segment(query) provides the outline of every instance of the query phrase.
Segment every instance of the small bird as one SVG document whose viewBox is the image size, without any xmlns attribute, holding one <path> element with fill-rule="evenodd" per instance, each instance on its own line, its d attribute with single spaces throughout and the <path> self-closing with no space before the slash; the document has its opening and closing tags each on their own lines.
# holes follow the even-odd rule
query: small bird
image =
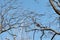
<svg viewBox="0 0 60 40">
<path fill-rule="evenodd" d="M 36 23 L 36 26 L 39 27 L 40 27 L 40 24 Z"/>
<path fill-rule="evenodd" d="M 40 27 L 40 24 L 35 21 L 34 20 L 34 24 L 38 27 Z"/>
</svg>

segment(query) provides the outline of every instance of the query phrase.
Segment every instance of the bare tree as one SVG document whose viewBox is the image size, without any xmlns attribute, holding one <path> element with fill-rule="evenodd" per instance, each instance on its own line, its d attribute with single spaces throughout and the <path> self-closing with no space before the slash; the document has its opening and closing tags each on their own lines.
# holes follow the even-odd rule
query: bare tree
<svg viewBox="0 0 60 40">
<path fill-rule="evenodd" d="M 5 33 L 5 32 L 11 35 L 11 36 L 13 36 L 13 40 L 32 40 L 32 39 L 29 37 L 29 32 L 31 32 L 32 31 L 33 32 L 33 40 L 35 39 L 35 34 L 38 31 L 38 32 L 41 32 L 41 35 L 40 35 L 40 40 L 42 40 L 44 38 L 44 36 L 46 37 L 47 32 L 46 31 L 48 31 L 48 33 L 52 34 L 51 40 L 53 40 L 56 35 L 60 35 L 60 32 L 59 32 L 55 30 L 53 28 L 51 28 L 50 24 L 49 26 L 44 26 L 41 22 L 37 22 L 39 20 L 40 21 L 42 17 L 42 16 L 45 16 L 45 14 L 42 14 L 41 13 L 39 14 L 39 13 L 37 13 L 35 11 L 25 10 L 25 9 L 21 8 L 21 5 L 18 5 L 18 6 L 13 6 L 13 3 L 17 2 L 17 0 L 9 0 L 8 2 L 4 3 L 5 4 L 0 6 L 1 9 L 1 12 L 0 12 L 0 35 L 2 35 L 3 33 Z M 54 11 L 60 16 L 60 10 L 58 10 L 54 3 L 56 3 L 58 5 L 58 7 L 60 7 L 60 1 L 58 0 L 59 2 L 56 2 L 55 0 L 49 0 L 49 1 L 53 9 L 54 9 Z M 5 38 L 6 40 L 11 40 L 7 37 Z M 19 38 L 18 35 L 19 35 Z M 8 6 L 6 7 L 6 6 Z M 11 12 L 11 11 L 13 11 Z M 39 17 L 41 17 L 39 18 Z M 2 40 L 3 38 L 1 40 Z M 35 0 L 36 1 L 36 0 Z M 16 4 L 17 5 L 17 4 Z M 19 9 L 19 10 L 18 10 Z M 60 18 L 60 17 L 59 17 Z M 60 20 L 59 20 L 60 21 Z M 52 22 L 53 23 L 53 22 Z M 47 24 L 48 25 L 48 24 Z M 20 34 L 20 35 L 19 34 Z M 37 35 L 38 35 L 38 34 Z M 31 35 L 30 35 L 31 36 Z M 47 35 L 48 36 L 48 35 Z M 18 38 L 17 37 L 18 37 Z"/>
<path fill-rule="evenodd" d="M 35 35 L 36 31 L 41 31 L 42 33 L 41 37 L 40 35 L 40 40 L 42 40 L 44 35 L 45 35 L 46 31 L 48 31 L 54 34 L 53 35 L 51 38 L 51 40 L 53 40 L 56 35 L 60 35 L 60 32 L 57 31 L 51 28 L 49 27 L 51 26 L 42 26 L 42 24 L 40 24 L 35 21 L 36 22 L 33 21 L 37 28 L 38 27 L 40 29 L 32 29 L 25 32 L 27 32 L 34 31 L 33 38 L 33 40 L 34 40 Z M 56 13 L 60 16 L 60 10 L 58 10 L 54 3 L 55 2 L 58 6 L 60 9 L 59 5 L 60 6 L 60 4 L 59 4 L 60 2 L 57 2 L 54 0 L 49 0 L 50 3 Z M 59 20 L 60 22 L 60 18 L 59 16 Z M 59 21 L 59 25 L 60 27 L 60 23 Z M 59 1 L 60 0 L 58 0 L 58 1 Z M 33 17 L 33 19 L 34 19 L 34 18 Z"/>
<path fill-rule="evenodd" d="M 0 35 L 2 35 L 5 34 L 6 31 L 6 34 L 10 34 L 11 36 L 13 36 L 13 40 L 18 40 L 16 39 L 17 38 L 17 36 L 18 35 L 16 31 L 19 30 L 18 32 L 21 33 L 19 32 L 20 31 L 20 29 L 22 30 L 21 27 L 26 27 L 25 25 L 22 25 L 24 23 L 24 19 L 21 18 L 23 17 L 23 14 L 21 14 L 22 12 L 21 11 L 23 11 L 23 9 L 20 7 L 21 5 L 17 5 L 16 1 L 17 2 L 17 0 L 8 0 L 8 1 L 6 0 L 6 1 L 3 0 L 4 3 L 3 4 L 1 3 L 1 6 L 0 7 L 1 9 L 0 9 L 1 11 L 0 11 Z M 0 40 L 11 40 L 9 38 L 5 36 L 5 39 L 4 38 L 0 39 Z M 18 11 L 18 7 L 20 10 Z M 21 37 L 20 38 L 19 40 L 21 39 Z M 2 36 L 0 36 L 1 38 Z M 15 31 L 14 30 L 15 30 Z M 13 31 L 13 32 L 12 32 Z M 7 33 L 8 32 L 8 33 Z M 9 36 L 9 35 L 8 35 Z M 20 35 L 21 36 L 21 35 Z M 12 39 L 11 39 L 12 40 Z"/>
</svg>

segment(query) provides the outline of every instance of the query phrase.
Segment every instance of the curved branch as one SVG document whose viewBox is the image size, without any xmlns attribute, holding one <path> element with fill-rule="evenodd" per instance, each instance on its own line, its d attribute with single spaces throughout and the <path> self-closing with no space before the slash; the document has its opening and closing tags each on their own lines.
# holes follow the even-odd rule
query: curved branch
<svg viewBox="0 0 60 40">
<path fill-rule="evenodd" d="M 59 15 L 60 15 L 60 12 L 56 7 L 53 2 L 55 0 L 49 0 L 49 1 L 55 12 Z"/>
</svg>

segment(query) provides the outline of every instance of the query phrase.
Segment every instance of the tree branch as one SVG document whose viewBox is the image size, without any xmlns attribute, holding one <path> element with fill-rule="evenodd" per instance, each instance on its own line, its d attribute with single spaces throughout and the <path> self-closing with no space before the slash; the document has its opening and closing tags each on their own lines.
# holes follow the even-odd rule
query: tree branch
<svg viewBox="0 0 60 40">
<path fill-rule="evenodd" d="M 56 7 L 53 2 L 55 0 L 49 0 L 49 1 L 55 12 L 59 15 L 60 15 L 60 12 Z"/>
</svg>

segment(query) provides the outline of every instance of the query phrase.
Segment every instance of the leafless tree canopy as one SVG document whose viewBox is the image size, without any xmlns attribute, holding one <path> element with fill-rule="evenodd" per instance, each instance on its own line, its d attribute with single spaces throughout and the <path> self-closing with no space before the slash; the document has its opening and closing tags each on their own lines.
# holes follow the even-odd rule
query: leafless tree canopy
<svg viewBox="0 0 60 40">
<path fill-rule="evenodd" d="M 34 11 L 31 11 L 31 10 L 26 10 L 22 8 L 21 5 L 16 6 L 17 4 L 16 2 L 17 2 L 17 0 L 9 0 L 8 2 L 4 3 L 5 4 L 0 6 L 1 9 L 1 11 L 0 11 L 0 35 L 2 35 L 3 33 L 7 33 L 14 37 L 13 38 L 14 40 L 31 40 L 31 38 L 27 38 L 27 37 L 30 37 L 28 36 L 29 32 L 33 32 L 33 40 L 35 40 L 35 34 L 37 31 L 42 33 L 40 33 L 41 34 L 39 39 L 42 40 L 44 38 L 44 35 L 46 37 L 46 33 L 48 32 L 49 33 L 52 35 L 51 40 L 53 40 L 56 35 L 60 35 L 60 32 L 57 31 L 55 30 L 53 28 L 51 28 L 51 26 L 45 26 L 42 24 L 43 23 L 37 22 L 38 19 L 40 21 L 41 20 L 41 17 L 45 16 L 45 14 L 42 14 L 40 13 L 40 14 Z M 60 0 L 58 0 L 59 2 L 56 2 L 55 0 L 49 0 L 49 3 L 51 4 L 51 6 L 56 13 L 59 15 L 60 15 L 60 10 L 58 10 L 54 3 L 56 3 L 60 9 L 60 4 L 57 3 L 60 3 Z M 20 38 L 17 38 L 18 34 L 20 34 L 21 37 Z M 6 40 L 11 40 L 8 37 L 5 38 Z M 16 4 L 13 6 L 13 3 L 16 3 Z M 25 34 L 25 36 L 23 36 Z M 26 37 L 25 39 L 24 37 Z M 19 9 L 19 10 L 18 10 Z M 48 24 L 47 24 L 48 25 Z M 38 34 L 37 34 L 38 35 Z M 48 36 L 48 35 L 47 35 Z M 17 39 L 16 39 L 17 38 Z M 1 40 L 2 40 L 2 39 Z"/>
</svg>

